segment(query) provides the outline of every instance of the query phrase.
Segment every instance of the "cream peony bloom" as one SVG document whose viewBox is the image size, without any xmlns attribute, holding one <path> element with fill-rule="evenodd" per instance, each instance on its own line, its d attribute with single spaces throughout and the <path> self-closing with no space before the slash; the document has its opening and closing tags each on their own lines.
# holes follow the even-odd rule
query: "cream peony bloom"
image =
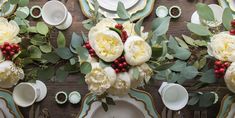
<svg viewBox="0 0 235 118">
<path fill-rule="evenodd" d="M 2 17 L 0 17 L 0 44 L 1 46 L 4 42 L 15 43 L 19 43 L 21 41 L 19 37 L 17 37 L 18 34 L 20 29 L 19 28 L 19 27 L 15 21 L 12 21 L 14 20 L 8 22 L 8 20 Z"/>
<path fill-rule="evenodd" d="M 134 29 L 135 25 L 134 23 L 130 23 L 128 20 L 127 22 L 123 23 L 123 26 L 128 35 L 129 36 L 133 36 L 137 35 L 137 34 Z M 141 37 L 145 40 L 146 40 L 148 36 L 148 32 L 143 33 L 145 32 L 143 32 L 144 28 L 142 25 L 141 30 Z"/>
<path fill-rule="evenodd" d="M 153 74 L 153 73 L 152 69 L 148 66 L 149 65 L 145 63 L 137 67 L 139 71 L 139 78 L 137 78 L 137 79 L 133 77 L 133 70 L 135 69 L 131 68 L 129 71 L 129 73 L 128 71 L 131 81 L 131 88 L 136 88 L 140 85 L 143 84 L 144 80 L 146 82 L 148 82 Z"/>
<path fill-rule="evenodd" d="M 103 94 L 105 91 L 113 85 L 116 79 L 116 74 L 114 70 L 110 67 L 107 67 L 103 69 L 99 66 L 99 63 L 93 63 L 92 66 L 92 71 L 90 73 L 86 74 L 85 79 L 85 80 L 88 85 L 88 87 L 91 92 L 96 94 L 99 95 Z"/>
<path fill-rule="evenodd" d="M 234 62 L 235 60 L 235 37 L 231 35 L 226 32 L 222 32 L 222 33 L 217 34 L 212 37 L 211 36 L 211 41 L 212 42 L 208 43 L 208 54 L 215 57 L 217 59 L 223 61 L 227 61 Z"/>
<path fill-rule="evenodd" d="M 233 62 L 227 70 L 225 74 L 225 75 L 224 79 L 228 89 L 234 93 L 235 93 L 235 62 Z"/>
<path fill-rule="evenodd" d="M 141 38 L 142 37 L 136 36 L 132 36 L 128 38 L 124 45 L 125 57 L 126 60 L 128 64 L 132 65 L 133 66 L 140 65 L 144 63 L 150 59 L 152 54 L 152 52 L 151 48 L 148 43 L 144 42 L 146 41 Z"/>
<path fill-rule="evenodd" d="M 130 78 L 127 72 L 123 73 L 121 73 L 117 74 L 117 78 L 115 82 L 112 87 L 108 89 L 108 93 L 112 94 L 113 95 L 122 96 L 126 95 L 129 91 L 131 83 Z"/>
<path fill-rule="evenodd" d="M 19 80 L 24 78 L 24 73 L 22 69 L 15 66 L 13 62 L 11 61 L 4 61 L 0 63 L 0 88 L 10 88 L 16 84 L 17 84 L 17 83 Z"/>
</svg>

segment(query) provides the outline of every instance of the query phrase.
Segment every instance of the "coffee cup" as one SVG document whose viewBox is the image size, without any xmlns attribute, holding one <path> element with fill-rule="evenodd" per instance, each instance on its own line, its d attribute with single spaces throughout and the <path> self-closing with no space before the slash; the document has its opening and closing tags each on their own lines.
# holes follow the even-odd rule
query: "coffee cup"
<svg viewBox="0 0 235 118">
<path fill-rule="evenodd" d="M 52 26 L 55 26 L 57 29 L 64 30 L 70 27 L 72 23 L 72 17 L 70 13 L 67 9 L 65 5 L 61 2 L 57 0 L 53 0 L 49 1 L 45 4 L 44 5 L 42 8 L 42 17 L 44 21 L 48 24 Z"/>
<path fill-rule="evenodd" d="M 186 106 L 187 103 L 189 98 L 187 90 L 182 86 L 178 84 L 172 83 L 163 82 L 161 86 L 158 91 L 160 93 L 162 100 L 164 104 L 168 109 L 176 111 L 181 109 Z"/>
<path fill-rule="evenodd" d="M 41 81 L 37 80 L 36 79 L 36 83 L 23 82 L 19 84 L 14 88 L 13 93 L 13 99 L 14 101 L 18 106 L 25 107 L 31 106 L 35 101 L 38 102 L 42 100 L 46 97 L 47 91 L 46 85 Z"/>
</svg>

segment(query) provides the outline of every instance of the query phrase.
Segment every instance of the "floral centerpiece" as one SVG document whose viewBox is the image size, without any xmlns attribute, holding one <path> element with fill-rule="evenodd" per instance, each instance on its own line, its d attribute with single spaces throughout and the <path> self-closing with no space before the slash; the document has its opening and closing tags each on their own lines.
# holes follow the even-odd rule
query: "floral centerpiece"
<svg viewBox="0 0 235 118">
<path fill-rule="evenodd" d="M 148 35 L 148 33 L 141 32 L 140 36 L 135 32 L 134 27 L 135 24 L 128 22 L 122 24 L 118 24 L 117 22 L 112 19 L 105 18 L 103 19 L 93 27 L 89 30 L 88 38 L 89 40 L 85 43 L 84 47 L 88 50 L 90 55 L 88 59 L 82 61 L 90 62 L 92 66 L 91 72 L 87 73 L 85 77 L 85 80 L 88 85 L 90 91 L 98 95 L 100 95 L 106 92 L 115 95 L 123 95 L 127 94 L 130 88 L 135 88 L 141 84 L 148 81 L 153 73 L 151 68 L 146 63 L 150 59 L 152 54 L 152 50 L 149 44 L 145 41 Z M 99 63 L 99 59 L 100 60 L 105 62 L 107 66 L 102 67 Z M 134 75 L 138 73 L 140 75 Z"/>
</svg>

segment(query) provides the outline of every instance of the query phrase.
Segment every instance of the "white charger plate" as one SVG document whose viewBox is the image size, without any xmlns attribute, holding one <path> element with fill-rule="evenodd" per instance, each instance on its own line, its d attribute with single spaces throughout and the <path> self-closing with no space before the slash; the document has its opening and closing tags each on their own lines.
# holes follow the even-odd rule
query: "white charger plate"
<svg viewBox="0 0 235 118">
<path fill-rule="evenodd" d="M 97 0 L 100 6 L 105 9 L 108 10 L 112 11 L 116 11 L 117 10 L 118 2 L 122 2 L 124 5 L 125 9 L 128 9 L 134 6 L 139 0 Z"/>
<path fill-rule="evenodd" d="M 143 91 L 135 89 L 132 89 L 128 94 L 128 95 L 121 97 L 113 96 L 109 96 L 112 97 L 116 104 L 117 105 L 109 105 L 109 108 L 107 112 L 104 111 L 100 102 L 94 102 L 90 104 L 87 104 L 87 102 L 91 100 L 93 97 L 93 95 L 91 93 L 86 95 L 83 101 L 81 110 L 77 118 L 160 118 L 159 114 L 157 113 L 155 108 L 154 107 L 153 99 L 152 99 L 151 95 Z"/>
</svg>

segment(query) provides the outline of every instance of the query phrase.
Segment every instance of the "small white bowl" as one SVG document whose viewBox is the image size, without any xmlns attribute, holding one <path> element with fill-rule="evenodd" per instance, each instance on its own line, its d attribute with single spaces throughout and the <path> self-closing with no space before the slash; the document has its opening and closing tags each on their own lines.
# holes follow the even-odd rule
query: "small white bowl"
<svg viewBox="0 0 235 118">
<path fill-rule="evenodd" d="M 37 6 L 33 6 L 30 10 L 30 15 L 34 18 L 40 18 L 42 14 L 41 11 L 42 13 L 41 7 L 36 5 Z M 34 9 L 38 9 L 40 11 L 39 15 L 34 15 L 33 12 Z"/>
<path fill-rule="evenodd" d="M 79 92 L 75 91 L 71 92 L 69 95 L 69 99 L 70 103 L 74 104 L 78 104 L 80 102 L 81 98 L 81 96 Z"/>
<path fill-rule="evenodd" d="M 181 16 L 182 12 L 180 7 L 178 6 L 174 6 L 170 7 L 169 11 L 169 15 L 173 18 L 179 18 Z M 173 8 L 174 10 L 174 8 L 178 10 L 180 12 L 176 15 L 173 15 L 171 12 Z"/>
<path fill-rule="evenodd" d="M 164 6 L 160 6 L 155 10 L 157 11 L 155 11 L 157 16 L 160 18 L 166 17 L 168 14 L 168 8 Z"/>
<path fill-rule="evenodd" d="M 62 104 L 67 103 L 65 102 L 69 99 L 68 98 L 67 94 L 63 91 L 60 91 L 56 93 L 55 98 L 55 99 L 58 104 Z M 62 101 L 58 99 L 60 98 L 58 98 L 60 94 L 64 95 L 65 97 L 66 98 Z"/>
</svg>

